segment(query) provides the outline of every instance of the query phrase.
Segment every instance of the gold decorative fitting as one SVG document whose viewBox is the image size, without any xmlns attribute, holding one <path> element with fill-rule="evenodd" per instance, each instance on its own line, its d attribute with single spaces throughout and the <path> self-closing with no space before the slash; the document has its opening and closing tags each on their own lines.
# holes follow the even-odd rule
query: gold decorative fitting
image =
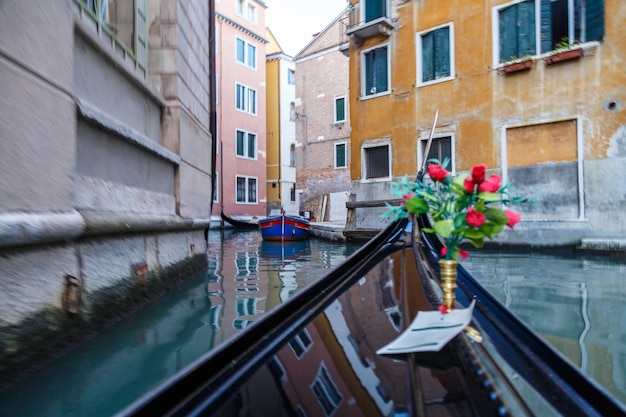
<svg viewBox="0 0 626 417">
<path fill-rule="evenodd" d="M 441 284 L 443 292 L 444 304 L 447 308 L 448 312 L 453 309 L 455 301 L 455 290 L 457 286 L 456 282 L 457 280 L 457 273 L 458 261 L 441 259 L 439 260 L 440 270 L 440 274 L 442 282 Z"/>
</svg>

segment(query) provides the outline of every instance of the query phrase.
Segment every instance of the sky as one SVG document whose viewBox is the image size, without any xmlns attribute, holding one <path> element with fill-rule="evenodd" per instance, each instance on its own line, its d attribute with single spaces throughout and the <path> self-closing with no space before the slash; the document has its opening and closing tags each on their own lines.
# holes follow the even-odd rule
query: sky
<svg viewBox="0 0 626 417">
<path fill-rule="evenodd" d="M 289 55 L 294 56 L 312 40 L 312 35 L 321 32 L 347 6 L 347 0 L 263 0 L 267 7 L 266 12 L 266 25 L 272 32 L 285 53 Z"/>
</svg>

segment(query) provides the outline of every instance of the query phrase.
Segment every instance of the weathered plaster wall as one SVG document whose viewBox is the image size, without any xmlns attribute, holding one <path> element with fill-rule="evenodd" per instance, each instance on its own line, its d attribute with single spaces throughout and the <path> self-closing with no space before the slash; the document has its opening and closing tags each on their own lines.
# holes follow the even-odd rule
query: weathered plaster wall
<svg viewBox="0 0 626 417">
<path fill-rule="evenodd" d="M 365 39 L 362 45 L 351 45 L 350 62 L 352 154 L 359 155 L 364 143 L 386 138 L 392 141 L 392 176 L 415 175 L 419 166 L 417 138 L 428 138 L 435 110 L 440 110 L 435 135 L 452 135 L 454 170 L 458 173 L 468 170 L 477 163 L 486 163 L 493 173 L 500 174 L 519 190 L 536 198 L 539 205 L 527 209 L 519 232 L 509 234 L 504 238 L 536 244 L 570 243 L 585 236 L 615 236 L 625 231 L 618 207 L 626 203 L 626 191 L 620 181 L 612 181 L 606 172 L 618 173 L 623 141 L 626 112 L 623 103 L 626 92 L 626 73 L 622 70 L 626 56 L 622 47 L 626 39 L 626 29 L 622 23 L 626 17 L 626 10 L 619 0 L 605 0 L 605 37 L 600 41 L 583 44 L 584 55 L 576 60 L 549 65 L 546 54 L 536 56 L 534 65 L 530 70 L 505 75 L 500 64 L 493 64 L 492 9 L 509 1 L 497 0 L 487 2 L 450 0 L 395 3 L 392 13 L 396 27 L 388 38 L 381 35 Z M 416 34 L 452 22 L 454 31 L 454 79 L 425 86 L 417 86 L 415 42 Z M 389 44 L 391 59 L 390 94 L 373 98 L 360 98 L 361 51 L 371 46 Z M 378 184 L 361 181 L 361 160 L 353 157 L 351 166 L 352 192 L 361 200 L 386 198 Z"/>
</svg>

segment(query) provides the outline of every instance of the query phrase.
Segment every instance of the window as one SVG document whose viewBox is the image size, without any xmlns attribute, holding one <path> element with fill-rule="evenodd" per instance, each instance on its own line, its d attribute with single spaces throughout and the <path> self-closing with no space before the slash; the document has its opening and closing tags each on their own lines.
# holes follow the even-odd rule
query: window
<svg viewBox="0 0 626 417">
<path fill-rule="evenodd" d="M 236 38 L 236 61 L 249 67 L 255 69 L 256 67 L 256 46 L 247 42 L 240 38 Z"/>
<path fill-rule="evenodd" d="M 235 307 L 238 317 L 252 316 L 257 314 L 257 298 L 240 298 L 236 300 L 236 307 Z"/>
<path fill-rule="evenodd" d="M 361 10 L 362 22 L 369 22 L 379 18 L 387 16 L 387 0 L 366 0 L 362 2 Z"/>
<path fill-rule="evenodd" d="M 290 200 L 291 202 L 295 202 L 296 200 L 296 185 L 295 183 L 291 185 L 290 192 Z"/>
<path fill-rule="evenodd" d="M 292 69 L 288 69 L 287 78 L 288 84 L 291 85 L 295 85 L 295 70 Z"/>
<path fill-rule="evenodd" d="M 454 164 L 452 146 L 453 141 L 451 136 L 446 136 L 444 137 L 434 137 L 432 141 L 430 150 L 426 157 L 426 161 L 433 159 L 438 159 L 442 164 L 446 158 L 450 161 L 447 169 L 454 173 Z M 420 145 L 420 151 L 417 159 L 420 161 L 420 167 L 426 151 L 427 140 L 422 139 Z"/>
<path fill-rule="evenodd" d="M 245 203 L 252 204 L 257 202 L 257 179 L 252 177 L 242 176 L 236 176 L 236 203 Z"/>
<path fill-rule="evenodd" d="M 256 7 L 251 1 L 247 0 L 236 0 L 236 13 L 251 22 L 256 23 L 257 19 L 257 12 Z"/>
<path fill-rule="evenodd" d="M 335 150 L 334 154 L 335 168 L 345 168 L 347 165 L 346 158 L 346 143 L 336 143 L 334 149 Z"/>
<path fill-rule="evenodd" d="M 252 159 L 256 159 L 256 154 L 257 138 L 256 134 L 239 130 L 236 130 L 236 155 L 239 157 L 249 158 Z"/>
<path fill-rule="evenodd" d="M 334 121 L 336 123 L 341 122 L 345 122 L 346 118 L 346 98 L 344 95 L 343 97 L 339 97 L 335 98 Z"/>
<path fill-rule="evenodd" d="M 297 358 L 301 358 L 308 349 L 312 344 L 312 341 L 306 329 L 305 329 L 300 332 L 289 342 L 289 346 L 291 347 L 295 354 Z"/>
<path fill-rule="evenodd" d="M 333 381 L 328 371 L 323 363 L 320 366 L 320 367 L 316 378 L 311 386 L 311 388 L 323 409 L 326 416 L 330 416 L 338 407 L 341 401 L 342 397 L 336 385 Z"/>
<path fill-rule="evenodd" d="M 290 167 L 295 167 L 295 144 L 291 144 L 290 149 Z"/>
<path fill-rule="evenodd" d="M 387 46 L 382 46 L 362 52 L 362 96 L 370 96 L 387 92 L 389 89 L 389 64 L 388 59 Z"/>
<path fill-rule="evenodd" d="M 528 55 L 533 55 L 548 52 L 564 42 L 571 44 L 577 42 L 587 42 L 601 39 L 604 34 L 604 0 L 528 0 L 512 5 L 494 9 L 494 20 L 497 24 L 497 28 L 494 45 L 494 60 L 505 62 Z"/>
<path fill-rule="evenodd" d="M 135 62 L 135 67 L 143 76 L 147 76 L 147 34 L 146 1 L 94 0 L 74 0 L 75 10 L 83 20 L 89 21 L 90 25 L 96 27 L 99 35 L 126 59 Z"/>
<path fill-rule="evenodd" d="M 391 177 L 390 166 L 390 149 L 389 145 L 383 145 L 381 146 L 372 146 L 364 148 L 364 177 L 366 180 L 373 179 L 387 179 Z"/>
<path fill-rule="evenodd" d="M 418 35 L 416 40 L 418 61 L 417 66 L 418 84 L 429 83 L 435 81 L 440 81 L 449 80 L 454 78 L 454 72 L 453 29 L 453 25 L 448 25 Z"/>
<path fill-rule="evenodd" d="M 250 88 L 240 84 L 236 84 L 236 109 L 242 111 L 252 114 L 256 115 L 256 91 Z"/>
</svg>

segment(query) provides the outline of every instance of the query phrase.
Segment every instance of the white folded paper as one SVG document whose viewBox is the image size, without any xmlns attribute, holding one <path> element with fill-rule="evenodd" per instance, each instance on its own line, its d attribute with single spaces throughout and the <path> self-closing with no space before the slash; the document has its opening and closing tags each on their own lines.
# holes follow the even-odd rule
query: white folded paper
<svg viewBox="0 0 626 417">
<path fill-rule="evenodd" d="M 388 355 L 415 352 L 434 352 L 438 351 L 463 330 L 470 322 L 472 317 L 475 301 L 474 299 L 469 307 L 464 309 L 455 309 L 445 314 L 438 310 L 430 311 L 419 311 L 413 321 L 407 329 L 394 340 L 376 352 L 380 355 Z"/>
</svg>

